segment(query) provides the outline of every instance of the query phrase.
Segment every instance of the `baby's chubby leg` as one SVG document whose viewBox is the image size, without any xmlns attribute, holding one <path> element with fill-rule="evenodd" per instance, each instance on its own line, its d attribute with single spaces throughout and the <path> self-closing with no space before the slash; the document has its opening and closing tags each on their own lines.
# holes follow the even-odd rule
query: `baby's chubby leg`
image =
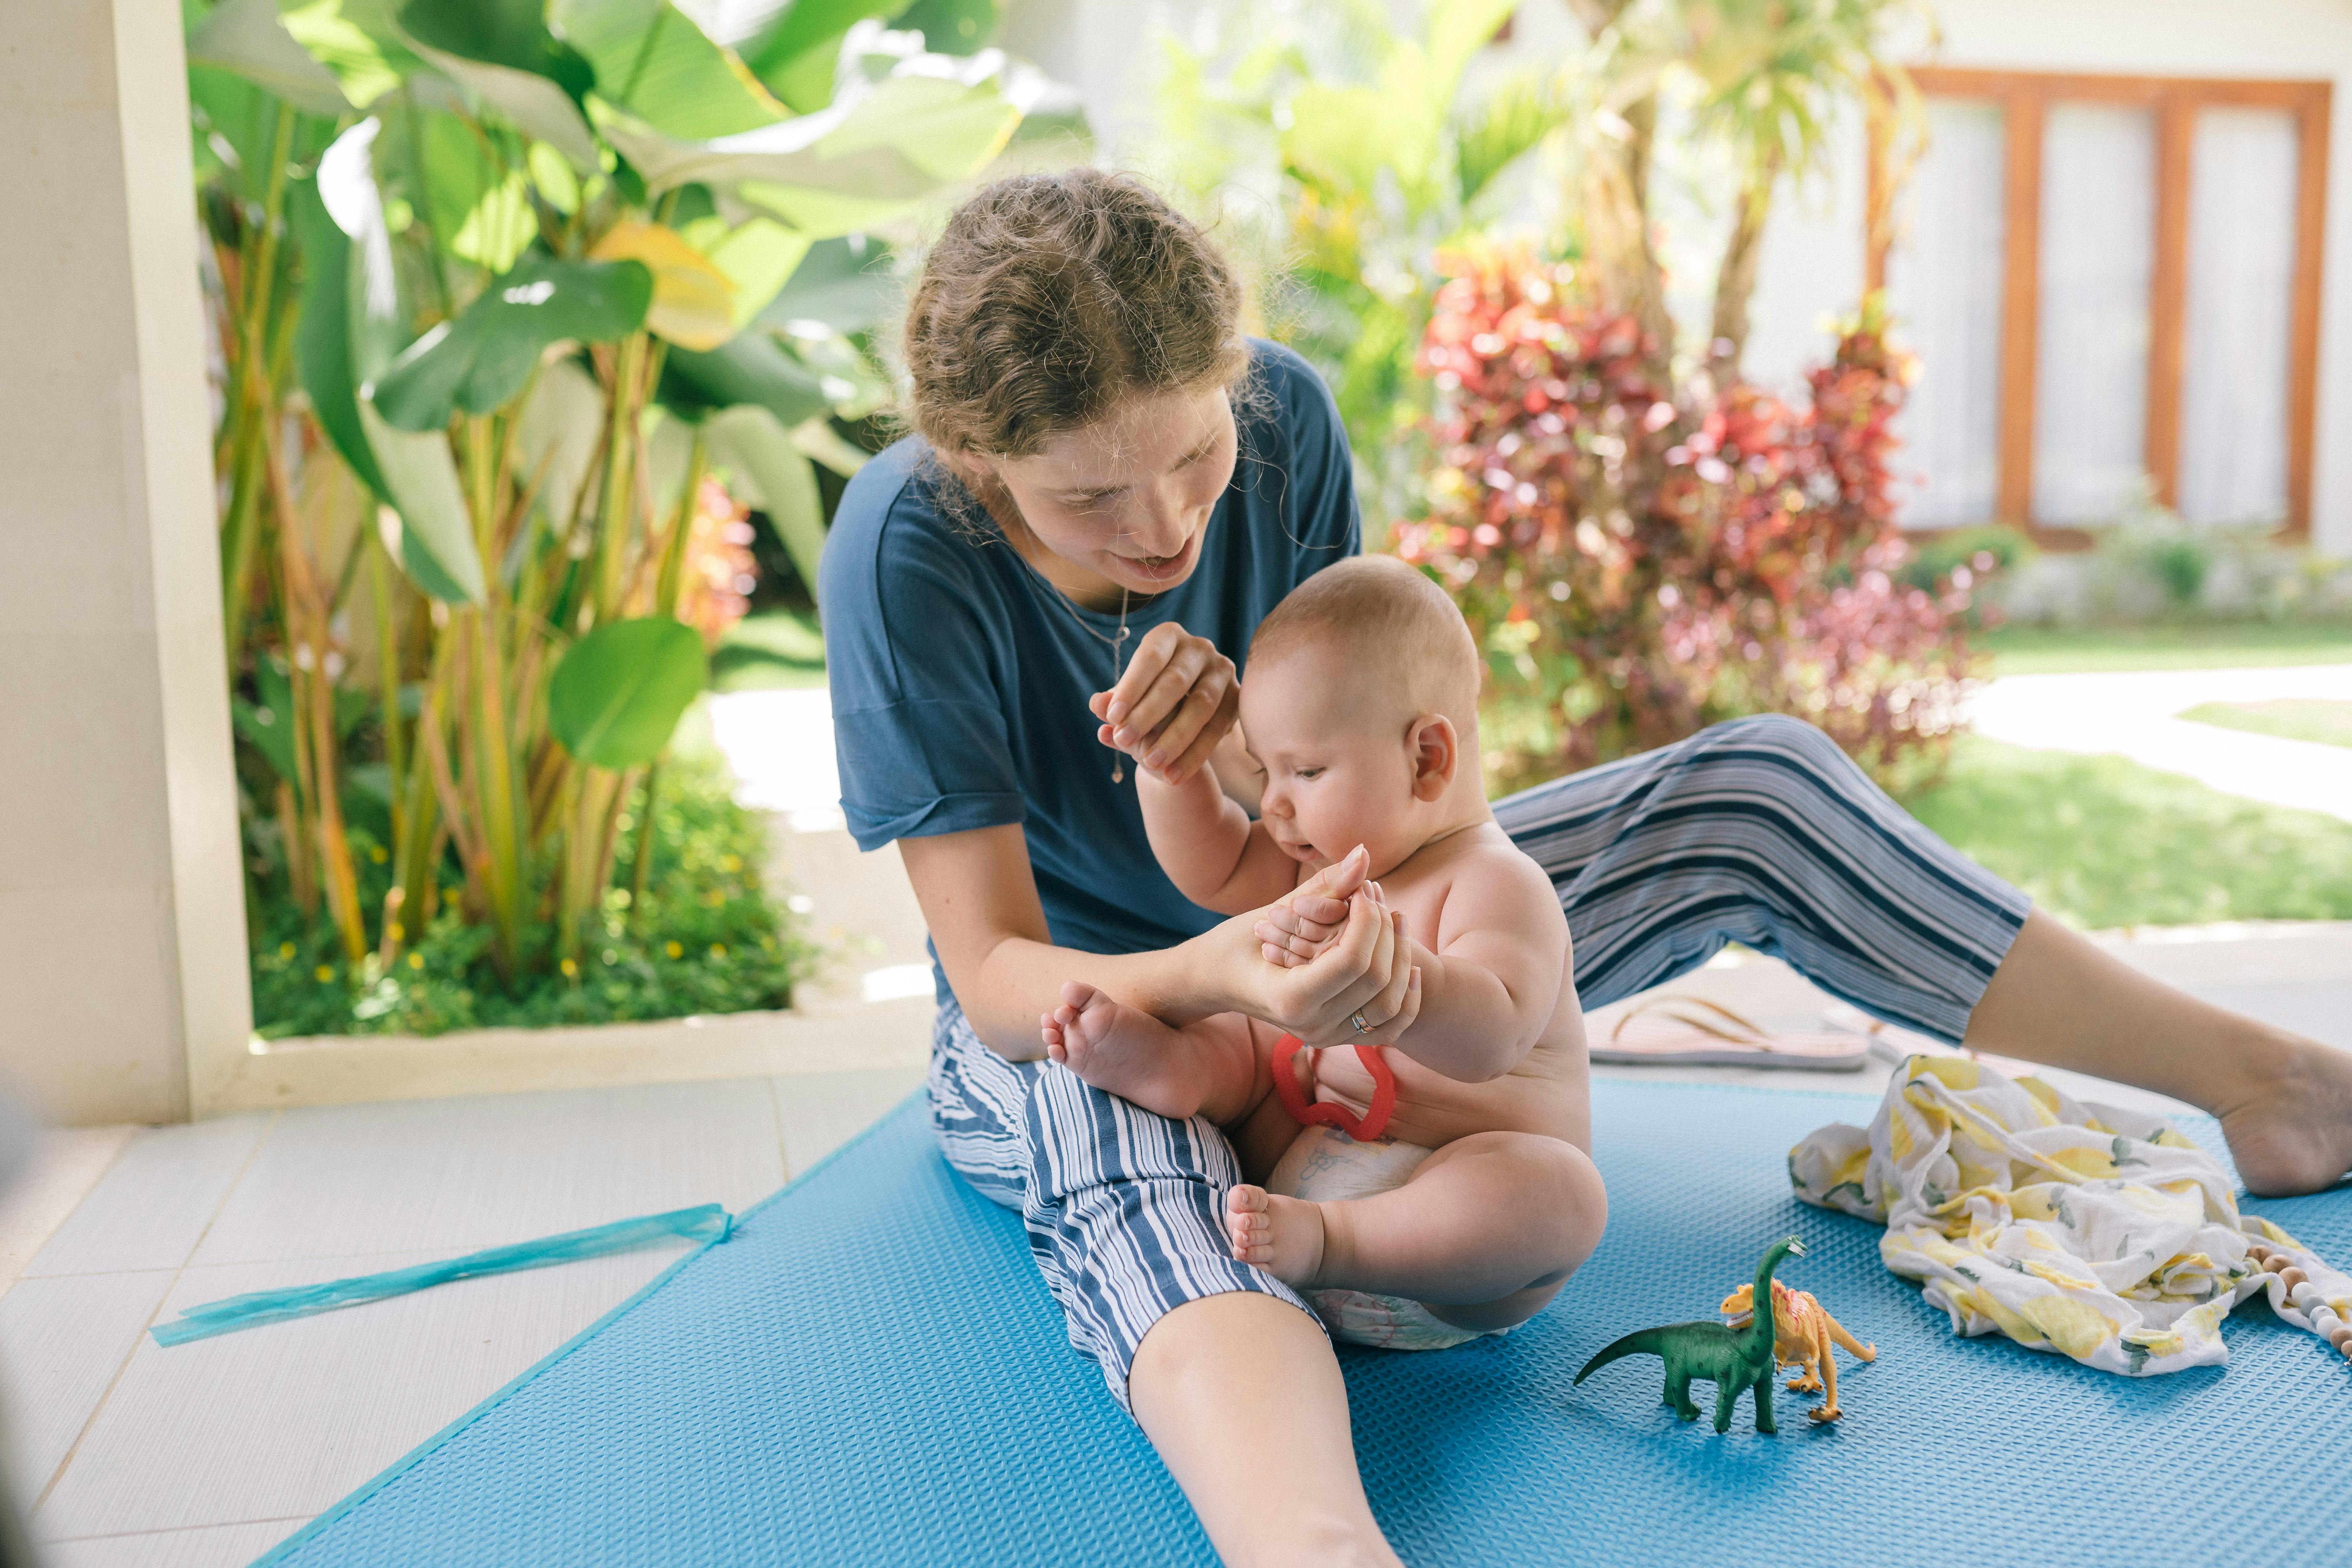
<svg viewBox="0 0 2352 1568">
<path fill-rule="evenodd" d="M 1249 1020 L 1238 1014 L 1219 1015 L 1177 1029 L 1081 982 L 1065 984 L 1059 1007 L 1041 1016 L 1041 1031 L 1050 1059 L 1065 1064 L 1087 1082 L 1162 1116 L 1182 1120 L 1202 1114 L 1220 1123 L 1240 1118 L 1255 1100 L 1258 1072 Z"/>
<path fill-rule="evenodd" d="M 1467 1329 L 1490 1330 L 1521 1322 L 1548 1302 L 1597 1245 L 1606 1221 L 1606 1191 L 1590 1158 L 1566 1142 L 1528 1133 L 1492 1131 L 1469 1135 L 1440 1147 L 1400 1187 L 1362 1199 L 1318 1202 L 1272 1194 L 1256 1185 L 1236 1186 L 1227 1198 L 1227 1220 L 1236 1256 L 1301 1289 L 1345 1289 L 1417 1300 L 1442 1320 Z"/>
</svg>

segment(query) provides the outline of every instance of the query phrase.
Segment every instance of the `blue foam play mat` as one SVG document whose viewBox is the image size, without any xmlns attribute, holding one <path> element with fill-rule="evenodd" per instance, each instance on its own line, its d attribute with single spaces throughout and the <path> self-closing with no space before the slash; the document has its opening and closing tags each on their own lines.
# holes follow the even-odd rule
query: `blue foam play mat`
<svg viewBox="0 0 2352 1568">
<path fill-rule="evenodd" d="M 1875 1226 L 1797 1203 L 1782 1162 L 1795 1140 L 1828 1121 L 1867 1121 L 1874 1100 L 1849 1095 L 1608 1082 L 1595 1085 L 1595 1152 L 1612 1195 L 1609 1232 L 1594 1258 L 1551 1307 L 1513 1335 L 1431 1355 L 1341 1348 L 1368 1491 L 1385 1531 L 1412 1564 L 2051 1562 L 2189 1557 L 2316 1564 L 2347 1560 L 2342 1448 L 2352 1429 L 2352 1364 L 2250 1303 L 2230 1323 L 2231 1364 L 2134 1382 L 1993 1339 L 1964 1341 L 1875 1258 Z M 1171 1479 L 1066 1340 L 1015 1216 L 971 1193 L 935 1152 L 918 1100 L 875 1128 L 263 1560 L 295 1564 L 1209 1564 L 1215 1559 Z M 1841 1362 L 1842 1423 L 1813 1427 L 1798 1395 L 1781 1396 L 1780 1436 L 1758 1436 L 1744 1399 L 1728 1436 L 1678 1423 L 1660 1402 L 1659 1363 L 1637 1357 L 1570 1386 L 1591 1352 L 1635 1326 L 1707 1315 L 1772 1237 L 1795 1230 L 1811 1249 L 1780 1271 L 1880 1351 L 1875 1365 Z M 2352 1258 L 2352 1187 L 2316 1197 L 2250 1205 L 2338 1263 Z M 2182 1129 L 2217 1144 L 2210 1121 Z"/>
</svg>

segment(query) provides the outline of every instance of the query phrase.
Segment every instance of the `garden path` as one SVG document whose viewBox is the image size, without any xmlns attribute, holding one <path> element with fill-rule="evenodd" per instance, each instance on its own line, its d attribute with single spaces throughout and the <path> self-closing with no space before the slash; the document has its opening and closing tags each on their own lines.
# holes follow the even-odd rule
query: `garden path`
<svg viewBox="0 0 2352 1568">
<path fill-rule="evenodd" d="M 2078 753 L 2115 753 L 2156 769 L 2189 776 L 2215 789 L 2270 804 L 2352 819 L 2352 748 L 2247 732 L 2179 718 L 2179 713 L 2203 703 L 2308 699 L 2352 701 L 2352 664 L 2292 668 L 2016 675 L 1992 680 L 1972 697 L 1968 710 L 1978 733 L 2019 746 Z"/>
</svg>

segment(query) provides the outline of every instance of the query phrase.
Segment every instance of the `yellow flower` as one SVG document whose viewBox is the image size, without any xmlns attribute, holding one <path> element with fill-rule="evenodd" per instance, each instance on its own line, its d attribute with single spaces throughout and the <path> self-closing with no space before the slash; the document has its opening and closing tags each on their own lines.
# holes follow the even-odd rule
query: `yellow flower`
<svg viewBox="0 0 2352 1568">
<path fill-rule="evenodd" d="M 670 941 L 665 944 L 665 953 L 673 960 L 682 958 L 684 950 L 681 944 L 676 941 Z"/>
<path fill-rule="evenodd" d="M 281 960 L 290 960 L 296 955 L 297 950 L 295 943 L 289 942 L 281 944 L 278 950 L 278 955 Z"/>
<path fill-rule="evenodd" d="M 407 961 L 411 968 L 416 970 L 422 970 L 425 966 L 425 961 L 421 954 L 413 952 L 408 955 Z"/>
<path fill-rule="evenodd" d="M 719 868 L 722 871 L 730 873 L 740 870 L 742 862 L 740 857 L 730 853 L 721 857 L 719 863 Z"/>
<path fill-rule="evenodd" d="M 321 984 L 331 982 L 334 977 L 334 972 L 331 965 L 321 964 L 314 971 L 315 978 Z"/>
<path fill-rule="evenodd" d="M 561 961 L 560 967 L 562 973 L 568 978 L 576 976 L 578 973 L 578 965 L 573 959 L 567 957 Z"/>
<path fill-rule="evenodd" d="M 709 955 L 715 959 L 723 959 L 727 954 L 727 947 L 722 943 L 712 943 L 709 950 Z"/>
</svg>

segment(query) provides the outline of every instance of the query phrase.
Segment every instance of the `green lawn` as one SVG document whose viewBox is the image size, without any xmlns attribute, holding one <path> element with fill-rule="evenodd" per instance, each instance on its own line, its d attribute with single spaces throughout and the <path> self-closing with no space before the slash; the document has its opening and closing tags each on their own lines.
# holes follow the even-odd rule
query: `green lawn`
<svg viewBox="0 0 2352 1568">
<path fill-rule="evenodd" d="M 2278 699 L 2260 701 L 2206 703 L 2182 712 L 2181 718 L 2221 727 L 2294 740 L 2352 747 L 2352 701 L 2301 699 Z"/>
<path fill-rule="evenodd" d="M 2011 625 L 1978 634 L 1970 640 L 1993 655 L 1994 675 L 2352 663 L 2352 624 L 2245 622 L 2242 623 L 2164 623 L 2126 626 L 2068 627 Z"/>
<path fill-rule="evenodd" d="M 712 689 L 720 691 L 823 687 L 826 682 L 823 637 L 811 615 L 787 610 L 772 610 L 748 616 L 730 630 L 712 658 Z"/>
<path fill-rule="evenodd" d="M 2264 919 L 2352 919 L 2352 823 L 2324 816 L 2270 807 L 2115 757 L 2087 757 L 2032 751 L 1969 737 L 1958 744 L 1946 782 L 1906 803 L 1921 821 L 1983 865 L 2028 891 L 2042 907 L 2074 923 L 2094 929 Z"/>
</svg>

